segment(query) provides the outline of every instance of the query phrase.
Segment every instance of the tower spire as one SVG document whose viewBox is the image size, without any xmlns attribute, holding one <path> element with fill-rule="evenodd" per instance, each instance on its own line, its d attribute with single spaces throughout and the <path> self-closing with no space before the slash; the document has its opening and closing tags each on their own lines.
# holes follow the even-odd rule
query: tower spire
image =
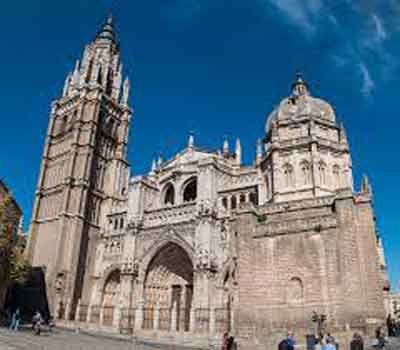
<svg viewBox="0 0 400 350">
<path fill-rule="evenodd" d="M 305 82 L 301 73 L 297 71 L 296 75 L 296 79 L 292 85 L 292 96 L 293 98 L 297 98 L 302 96 L 309 95 L 309 88 L 307 82 Z"/>
<path fill-rule="evenodd" d="M 241 165 L 242 155 L 242 150 L 240 140 L 238 137 L 236 140 L 235 151 L 235 153 L 236 165 L 239 166 Z"/>
<path fill-rule="evenodd" d="M 111 13 L 110 13 L 103 24 L 101 28 L 98 32 L 96 36 L 96 41 L 99 41 L 107 43 L 118 44 L 116 35 L 114 27 L 114 21 Z"/>
</svg>

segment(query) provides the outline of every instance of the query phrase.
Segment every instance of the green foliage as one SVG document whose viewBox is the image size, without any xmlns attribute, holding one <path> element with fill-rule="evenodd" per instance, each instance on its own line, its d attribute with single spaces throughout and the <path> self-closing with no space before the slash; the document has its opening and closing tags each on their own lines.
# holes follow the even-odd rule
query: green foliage
<svg viewBox="0 0 400 350">
<path fill-rule="evenodd" d="M 7 194 L 0 203 L 0 288 L 6 288 L 14 283 L 20 283 L 24 282 L 29 271 L 29 266 L 24 258 L 22 248 L 18 243 L 15 236 L 15 231 L 17 226 L 18 220 L 17 214 L 12 209 L 12 198 Z"/>
</svg>

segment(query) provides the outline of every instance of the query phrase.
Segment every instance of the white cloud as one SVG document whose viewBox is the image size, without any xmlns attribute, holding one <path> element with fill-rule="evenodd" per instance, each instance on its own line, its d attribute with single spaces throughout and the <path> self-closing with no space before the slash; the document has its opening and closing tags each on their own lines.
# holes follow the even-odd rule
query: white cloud
<svg viewBox="0 0 400 350">
<path fill-rule="evenodd" d="M 309 35 L 314 34 L 316 30 L 316 26 L 314 22 L 314 18 L 315 14 L 319 11 L 322 6 L 321 0 L 263 0 L 264 3 L 269 3 L 273 5 L 286 15 L 291 22 L 302 29 L 304 33 Z"/>
<path fill-rule="evenodd" d="M 375 29 L 375 38 L 378 43 L 383 42 L 387 37 L 388 36 L 383 23 L 382 22 L 382 21 L 378 15 L 374 14 L 372 15 L 372 19 Z"/>
<path fill-rule="evenodd" d="M 362 82 L 361 90 L 362 94 L 366 97 L 370 97 L 371 94 L 375 87 L 375 83 L 371 76 L 370 72 L 369 72 L 368 68 L 364 62 L 360 62 L 358 66 L 360 71 Z"/>
</svg>

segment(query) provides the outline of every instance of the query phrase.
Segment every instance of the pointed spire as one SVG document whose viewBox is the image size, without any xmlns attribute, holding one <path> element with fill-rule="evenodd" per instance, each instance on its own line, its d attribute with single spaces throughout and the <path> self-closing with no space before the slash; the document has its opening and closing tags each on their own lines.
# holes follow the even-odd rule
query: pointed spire
<svg viewBox="0 0 400 350">
<path fill-rule="evenodd" d="M 340 143 L 344 144 L 348 144 L 347 135 L 345 130 L 344 125 L 342 122 L 340 125 Z"/>
<path fill-rule="evenodd" d="M 154 175 L 157 168 L 156 160 L 154 159 L 153 158 L 151 168 L 150 175 Z"/>
<path fill-rule="evenodd" d="M 121 90 L 122 80 L 122 75 L 123 67 L 122 63 L 120 63 L 118 69 L 118 70 L 113 83 L 113 89 L 112 96 L 117 102 L 119 99 L 119 98 Z"/>
<path fill-rule="evenodd" d="M 109 15 L 104 23 L 101 28 L 96 37 L 96 41 L 100 41 L 106 43 L 108 43 L 117 44 L 117 40 L 114 28 L 113 18 L 111 14 L 109 14 Z"/>
<path fill-rule="evenodd" d="M 222 151 L 224 155 L 227 155 L 229 152 L 229 143 L 227 137 L 225 136 L 224 138 L 223 147 Z"/>
<path fill-rule="evenodd" d="M 240 166 L 241 165 L 242 157 L 242 150 L 240 140 L 239 138 L 236 139 L 235 150 L 235 155 L 236 165 Z"/>
<path fill-rule="evenodd" d="M 361 192 L 368 194 L 372 194 L 372 188 L 369 182 L 368 176 L 364 174 L 362 180 L 361 188 Z"/>
<path fill-rule="evenodd" d="M 24 218 L 22 214 L 19 221 L 18 232 L 18 234 L 23 235 L 23 226 Z"/>
<path fill-rule="evenodd" d="M 71 79 L 71 73 L 69 73 L 66 78 L 65 81 L 63 91 L 63 97 L 64 97 L 68 95 L 68 91 Z"/>
<path fill-rule="evenodd" d="M 257 139 L 256 148 L 256 164 L 259 164 L 261 161 L 263 152 L 262 149 L 262 142 L 260 138 Z"/>
<path fill-rule="evenodd" d="M 75 66 L 71 81 L 71 82 L 74 87 L 78 87 L 79 86 L 80 74 L 80 70 L 79 72 L 80 66 L 80 62 L 81 61 L 77 60 Z"/>
<path fill-rule="evenodd" d="M 193 149 L 194 145 L 194 136 L 192 132 L 190 132 L 188 140 L 188 147 L 189 149 Z"/>
<path fill-rule="evenodd" d="M 123 84 L 123 88 L 121 100 L 121 104 L 125 106 L 129 105 L 128 104 L 129 95 L 130 91 L 130 83 L 129 78 L 126 78 Z"/>
<path fill-rule="evenodd" d="M 309 95 L 309 93 L 308 84 L 304 81 L 301 73 L 297 71 L 296 75 L 296 79 L 294 83 L 292 85 L 292 97 L 297 98 L 302 96 Z"/>
<path fill-rule="evenodd" d="M 163 162 L 163 159 L 161 154 L 160 154 L 157 161 L 157 167 L 160 168 Z"/>
</svg>

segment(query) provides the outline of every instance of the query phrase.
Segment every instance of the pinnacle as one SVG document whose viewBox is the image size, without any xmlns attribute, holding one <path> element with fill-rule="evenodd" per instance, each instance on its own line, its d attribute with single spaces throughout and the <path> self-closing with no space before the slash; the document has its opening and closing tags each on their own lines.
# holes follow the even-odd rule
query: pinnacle
<svg viewBox="0 0 400 350">
<path fill-rule="evenodd" d="M 111 14 L 109 14 L 102 26 L 96 37 L 96 40 L 100 40 L 104 42 L 109 42 L 115 44 L 117 44 L 117 40 L 114 28 L 114 22 L 113 18 Z"/>
</svg>

